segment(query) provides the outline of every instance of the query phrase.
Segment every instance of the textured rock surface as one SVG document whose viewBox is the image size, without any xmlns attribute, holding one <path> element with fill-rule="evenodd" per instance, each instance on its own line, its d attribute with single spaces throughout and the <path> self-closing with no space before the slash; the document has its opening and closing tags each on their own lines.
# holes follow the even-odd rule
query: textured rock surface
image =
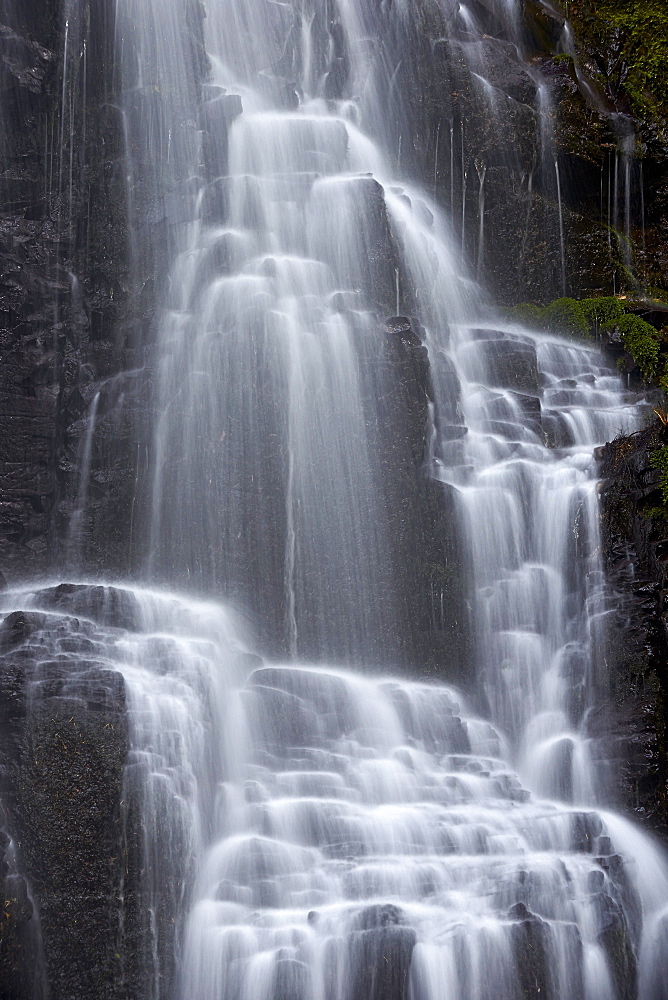
<svg viewBox="0 0 668 1000">
<path fill-rule="evenodd" d="M 658 485 L 659 473 L 650 466 L 649 454 L 663 442 L 664 428 L 658 423 L 630 437 L 621 437 L 601 450 L 601 474 L 603 478 L 601 501 L 604 553 L 612 590 L 610 639 L 608 649 L 611 684 L 611 703 L 601 709 L 600 730 L 616 733 L 606 746 L 606 753 L 612 761 L 619 799 L 664 836 L 668 836 L 668 743 L 666 724 L 668 713 L 668 652 L 667 609 L 668 522 L 660 515 L 661 501 Z"/>
<path fill-rule="evenodd" d="M 14 612 L 6 618 L 0 631 L 0 712 L 3 720 L 2 795 L 7 807 L 7 826 L 15 845 L 21 879 L 27 878 L 39 913 L 45 973 L 52 998 L 136 996 L 140 991 L 133 933 L 138 918 L 133 906 L 132 865 L 122 818 L 123 783 L 128 741 L 123 678 L 87 654 L 95 628 L 92 623 L 34 612 Z M 15 894 L 22 903 L 24 921 L 31 909 L 24 886 Z M 30 960 L 30 948 L 24 944 L 24 956 Z"/>
<path fill-rule="evenodd" d="M 3 12 L 8 23 L 0 32 L 3 131 L 0 172 L 3 201 L 0 217 L 0 340 L 3 362 L 0 378 L 0 488 L 3 500 L 0 516 L 0 560 L 11 574 L 45 569 L 56 553 L 55 528 L 60 500 L 67 492 L 77 450 L 77 425 L 92 399 L 91 384 L 124 363 L 112 339 L 123 304 L 125 276 L 125 204 L 119 167 L 121 141 L 118 121 L 108 105 L 109 65 L 106 6 L 90 0 L 72 20 L 68 45 L 81 45 L 84 36 L 96 68 L 65 60 L 64 20 L 57 5 L 7 3 Z"/>
<path fill-rule="evenodd" d="M 136 487 L 146 469 L 146 425 L 150 417 L 151 371 L 146 349 L 152 334 L 155 290 L 167 261 L 157 259 L 156 245 L 165 246 L 169 224 L 166 205 L 157 206 L 143 189 L 136 193 L 133 205 L 133 240 L 129 241 L 127 177 L 138 150 L 128 147 L 114 69 L 115 30 L 110 6 L 102 0 L 86 0 L 72 11 L 66 5 L 4 0 L 0 14 L 0 109 L 3 136 L 0 145 L 0 339 L 0 565 L 12 580 L 57 566 L 105 573 L 129 571 L 141 558 L 130 526 L 139 519 L 145 492 Z M 201 39 L 204 9 L 196 1 L 186 5 L 183 33 L 192 56 L 191 83 L 197 89 L 207 66 Z M 95 436 L 85 459 L 86 435 L 95 419 Z M 86 516 L 77 515 L 85 493 Z M 130 242 L 135 253 L 130 267 Z"/>
</svg>

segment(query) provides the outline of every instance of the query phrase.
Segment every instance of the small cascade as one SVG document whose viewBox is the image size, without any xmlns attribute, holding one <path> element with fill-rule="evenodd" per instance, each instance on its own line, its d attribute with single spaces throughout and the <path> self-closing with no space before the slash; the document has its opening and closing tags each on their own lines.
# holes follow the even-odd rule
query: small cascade
<svg viewBox="0 0 668 1000">
<path fill-rule="evenodd" d="M 532 975 L 545 996 L 602 998 L 601 982 L 610 983 L 609 996 L 626 996 L 633 983 L 639 904 L 634 874 L 616 858 L 605 819 L 589 809 L 571 809 L 530 796 L 509 765 L 505 743 L 493 726 L 475 717 L 452 689 L 390 680 L 368 680 L 335 671 L 266 666 L 251 674 L 243 694 L 251 754 L 242 788 L 228 790 L 229 809 L 220 840 L 208 852 L 201 869 L 197 901 L 188 924 L 182 996 L 306 997 L 438 1000 L 444 990 L 479 1000 L 491 994 L 508 999 L 522 995 Z M 604 926 L 614 913 L 619 915 L 618 936 L 622 962 L 606 948 Z"/>
<path fill-rule="evenodd" d="M 479 1000 L 491 995 L 514 1000 L 530 988 L 552 997 L 625 1000 L 634 994 L 638 973 L 650 1000 L 664 960 L 668 871 L 664 857 L 633 825 L 609 813 L 531 793 L 516 774 L 509 743 L 495 726 L 478 716 L 461 693 L 447 686 L 360 675 L 333 668 L 270 664 L 251 656 L 237 624 L 224 609 L 171 595 L 118 587 L 76 584 L 5 593 L 1 612 L 30 611 L 32 663 L 28 692 L 33 705 L 56 695 L 74 712 L 76 703 L 115 697 L 113 675 L 122 677 L 127 699 L 130 745 L 123 796 L 126 830 L 141 830 L 140 842 L 127 843 L 129 869 L 141 871 L 139 908 L 147 923 L 145 996 L 156 999 L 172 995 L 170 979 L 179 977 L 178 996 L 347 1000 L 353 996 L 375 1000 L 439 1000 L 444 989 Z"/>
<path fill-rule="evenodd" d="M 233 617 L 223 608 L 154 592 L 95 584 L 63 584 L 3 594 L 0 614 L 6 620 L 17 610 L 29 620 L 27 700 L 36 714 L 45 703 L 52 715 L 68 710 L 74 720 L 122 700 L 127 711 L 130 744 L 122 796 L 124 874 L 119 893 L 133 898 L 133 913 L 123 914 L 142 925 L 141 957 L 146 998 L 160 999 L 180 960 L 184 914 L 188 911 L 202 852 L 216 830 L 219 782 L 237 779 L 245 753 L 239 722 L 239 686 L 248 670 L 244 667 L 245 645 Z M 119 697 L 117 676 L 125 692 Z M 114 725 L 110 714 L 105 724 Z"/>
</svg>

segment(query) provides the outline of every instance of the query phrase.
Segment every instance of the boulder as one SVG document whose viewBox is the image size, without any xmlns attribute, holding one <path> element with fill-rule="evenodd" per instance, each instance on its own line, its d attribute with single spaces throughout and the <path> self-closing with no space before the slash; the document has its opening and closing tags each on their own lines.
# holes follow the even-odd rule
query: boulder
<svg viewBox="0 0 668 1000">
<path fill-rule="evenodd" d="M 391 904 L 382 904 L 366 908 L 354 918 L 353 925 L 358 929 L 353 930 L 347 941 L 348 961 L 347 965 L 349 986 L 345 994 L 352 1000 L 409 1000 L 409 974 L 413 950 L 417 939 L 415 931 L 406 925 L 405 917 L 399 908 Z"/>
</svg>

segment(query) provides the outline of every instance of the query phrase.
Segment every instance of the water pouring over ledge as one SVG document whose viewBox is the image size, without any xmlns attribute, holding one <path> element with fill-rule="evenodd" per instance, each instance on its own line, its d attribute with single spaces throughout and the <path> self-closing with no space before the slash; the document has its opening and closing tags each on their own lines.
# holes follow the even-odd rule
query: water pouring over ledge
<svg viewBox="0 0 668 1000">
<path fill-rule="evenodd" d="M 533 795 L 517 776 L 508 741 L 498 728 L 472 711 L 462 694 L 449 687 L 320 667 L 266 664 L 251 653 L 237 623 L 223 608 L 164 593 L 95 584 L 46 586 L 3 595 L 1 608 L 11 622 L 13 607 L 31 620 L 29 698 L 32 711 L 61 702 L 67 715 L 78 703 L 110 699 L 121 676 L 126 692 L 131 744 L 123 794 L 126 824 L 134 812 L 141 817 L 139 904 L 148 918 L 145 996 L 170 996 L 169 970 L 175 964 L 182 997 L 347 998 L 434 1000 L 450 993 L 467 997 L 635 997 L 638 975 L 643 998 L 661 997 L 668 883 L 666 860 L 647 837 L 613 813 Z"/>
<path fill-rule="evenodd" d="M 151 916 L 148 997 L 162 996 L 165 952 L 173 952 L 183 995 L 261 1000 L 437 999 L 446 991 L 474 998 L 544 996 L 612 1000 L 634 995 L 638 960 L 644 996 L 659 997 L 665 865 L 646 840 L 594 807 L 601 776 L 591 758 L 588 719 L 605 686 L 598 654 L 606 607 L 598 547 L 593 448 L 633 421 L 637 408 L 595 351 L 499 325 L 482 309 L 451 245 L 448 222 L 418 188 L 395 180 L 382 144 L 381 80 L 389 68 L 373 49 L 373 16 L 361 3 L 341 2 L 331 24 L 316 4 L 296 21 L 288 4 L 262 9 L 246 1 L 209 7 L 215 76 L 200 157 L 209 181 L 197 191 L 186 242 L 174 269 L 160 347 L 161 417 L 156 430 L 152 575 L 224 587 L 242 604 L 260 580 L 262 611 L 277 618 L 291 663 L 253 662 L 220 611 L 125 590 L 136 615 L 109 623 L 99 608 L 73 603 L 59 634 L 46 629 L 34 679 L 37 696 L 44 662 L 72 654 L 72 635 L 125 680 L 134 743 L 127 780 L 145 818 L 145 903 Z M 373 676 L 376 652 L 395 642 L 396 590 L 374 446 L 382 387 L 374 373 L 382 320 L 397 301 L 423 328 L 432 378 L 428 471 L 451 494 L 465 545 L 478 686 L 468 699 L 447 687 Z M 6 599 L 53 613 L 53 597 L 40 591 Z M 283 59 L 303 82 L 286 90 Z M 364 677 L 330 665 L 338 660 L 366 668 Z M 185 170 L 194 147 L 184 144 L 178 169 Z M 169 161 L 173 128 L 161 120 Z"/>
</svg>

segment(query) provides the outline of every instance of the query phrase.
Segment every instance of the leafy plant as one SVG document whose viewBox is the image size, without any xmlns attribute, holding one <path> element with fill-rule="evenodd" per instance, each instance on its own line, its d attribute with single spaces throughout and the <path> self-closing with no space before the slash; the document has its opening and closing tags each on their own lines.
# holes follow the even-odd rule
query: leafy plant
<svg viewBox="0 0 668 1000">
<path fill-rule="evenodd" d="M 541 307 L 531 303 L 520 303 L 507 310 L 509 316 L 518 322 L 525 325 L 540 329 L 543 327 L 542 320 L 543 309 Z"/>
<path fill-rule="evenodd" d="M 580 304 L 584 315 L 589 325 L 597 335 L 604 329 L 612 329 L 617 325 L 624 315 L 624 307 L 620 299 L 610 296 L 582 300 Z"/>
<path fill-rule="evenodd" d="M 582 308 L 582 303 L 572 298 L 562 297 L 543 307 L 530 303 L 521 303 L 508 310 L 509 316 L 519 322 L 537 329 L 559 334 L 577 336 L 588 336 L 590 331 L 588 321 Z"/>
<path fill-rule="evenodd" d="M 542 310 L 542 320 L 544 328 L 551 332 L 582 336 L 589 335 L 589 325 L 580 301 L 571 298 L 563 297 L 555 300 Z"/>
<path fill-rule="evenodd" d="M 544 307 L 529 303 L 522 303 L 507 310 L 509 316 L 519 322 L 537 329 L 568 336 L 593 336 L 605 331 L 617 331 L 628 354 L 646 382 L 656 381 L 668 396 L 668 364 L 660 368 L 661 341 L 667 337 L 665 331 L 659 332 L 650 324 L 637 315 L 626 312 L 625 302 L 614 297 L 603 296 L 580 300 L 563 297 L 555 300 Z M 618 362 L 619 367 L 626 371 L 631 370 L 631 364 L 627 356 Z"/>
</svg>

